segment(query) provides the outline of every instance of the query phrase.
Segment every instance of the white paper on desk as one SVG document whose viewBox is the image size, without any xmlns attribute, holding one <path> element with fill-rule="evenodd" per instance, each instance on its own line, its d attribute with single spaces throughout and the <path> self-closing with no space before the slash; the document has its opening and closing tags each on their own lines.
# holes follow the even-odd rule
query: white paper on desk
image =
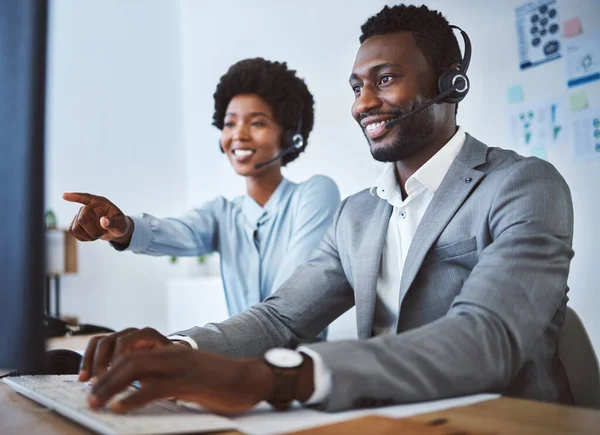
<svg viewBox="0 0 600 435">
<path fill-rule="evenodd" d="M 282 412 L 275 412 L 266 404 L 261 404 L 251 411 L 232 418 L 235 422 L 238 430 L 247 435 L 272 435 L 301 430 L 313 427 L 331 424 L 368 415 L 375 415 L 400 418 L 462 406 L 469 405 L 497 398 L 500 395 L 490 394 L 475 395 L 443 400 L 420 403 L 333 413 L 327 413 L 304 408 L 297 406 L 291 410 Z"/>
</svg>

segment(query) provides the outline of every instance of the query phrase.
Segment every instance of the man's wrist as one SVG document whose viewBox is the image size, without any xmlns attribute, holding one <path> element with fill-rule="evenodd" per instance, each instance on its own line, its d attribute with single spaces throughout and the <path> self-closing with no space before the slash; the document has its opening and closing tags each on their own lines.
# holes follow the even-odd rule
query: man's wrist
<svg viewBox="0 0 600 435">
<path fill-rule="evenodd" d="M 258 393 L 257 401 L 273 401 L 276 395 L 276 389 L 277 385 L 275 372 L 273 368 L 268 366 L 261 358 L 253 358 L 248 360 L 248 365 L 244 370 L 244 377 L 249 380 L 248 387 L 250 391 L 254 391 Z M 313 361 L 308 355 L 302 353 L 303 363 L 296 380 L 296 386 L 294 399 L 299 401 L 304 402 L 310 398 L 314 391 L 314 384 Z"/>
<path fill-rule="evenodd" d="M 256 401 L 270 401 L 275 396 L 276 384 L 276 375 L 272 368 L 268 367 L 261 358 L 252 358 L 247 360 L 247 365 L 243 370 L 242 377 L 248 381 L 248 386 L 249 391 L 257 393 Z"/>
<path fill-rule="evenodd" d="M 312 395 L 314 391 L 314 368 L 313 361 L 311 357 L 301 352 L 304 361 L 300 371 L 297 381 L 298 381 L 296 389 L 296 399 L 302 402 L 306 402 Z"/>
<path fill-rule="evenodd" d="M 185 346 L 183 347 L 190 348 L 191 350 L 192 346 L 189 343 L 183 340 L 171 340 L 172 343 L 176 345 Z"/>
</svg>

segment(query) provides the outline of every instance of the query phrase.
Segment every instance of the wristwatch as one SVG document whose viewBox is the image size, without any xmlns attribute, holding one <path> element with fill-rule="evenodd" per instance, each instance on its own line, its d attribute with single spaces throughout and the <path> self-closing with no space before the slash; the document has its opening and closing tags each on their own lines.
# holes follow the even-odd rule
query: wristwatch
<svg viewBox="0 0 600 435">
<path fill-rule="evenodd" d="M 304 362 L 303 356 L 298 352 L 290 349 L 282 348 L 274 348 L 267 351 L 264 355 L 263 359 L 266 364 L 274 370 L 276 383 L 274 396 L 268 403 L 276 409 L 281 410 L 288 409 L 295 397 L 298 378 Z"/>
</svg>

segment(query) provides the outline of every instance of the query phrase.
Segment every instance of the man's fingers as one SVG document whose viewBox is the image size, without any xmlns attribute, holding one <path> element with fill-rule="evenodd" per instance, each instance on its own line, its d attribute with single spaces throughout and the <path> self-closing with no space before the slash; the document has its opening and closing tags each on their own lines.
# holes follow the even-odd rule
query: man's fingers
<svg viewBox="0 0 600 435">
<path fill-rule="evenodd" d="M 126 355 L 133 350 L 140 349 L 149 350 L 172 344 L 170 340 L 152 328 L 144 328 L 135 332 L 121 336 L 116 341 L 113 356 L 113 362 L 121 356 Z"/>
<path fill-rule="evenodd" d="M 79 381 L 84 382 L 88 381 L 92 375 L 91 370 L 97 343 L 102 337 L 92 337 L 88 343 L 81 362 L 79 374 Z"/>
<path fill-rule="evenodd" d="M 92 375 L 98 377 L 102 376 L 106 371 L 113 357 L 116 341 L 123 336 L 137 331 L 137 328 L 129 328 L 117 333 L 102 337 L 97 343 L 93 361 L 91 369 L 92 369 Z"/>
<path fill-rule="evenodd" d="M 153 379 L 143 383 L 142 387 L 134 391 L 130 394 L 119 400 L 115 400 L 110 406 L 111 410 L 118 413 L 123 413 L 142 406 L 154 400 L 176 396 L 176 386 L 172 379 Z"/>
<path fill-rule="evenodd" d="M 139 351 L 119 359 L 104 376 L 100 377 L 94 386 L 90 395 L 89 400 L 90 406 L 97 408 L 104 406 L 112 397 L 126 388 L 133 382 L 139 380 L 144 380 L 144 388 L 148 388 L 149 383 L 154 382 L 153 377 L 163 378 L 164 380 L 168 380 L 170 376 L 181 376 L 183 375 L 176 365 L 176 361 L 169 353 L 150 351 Z"/>
</svg>

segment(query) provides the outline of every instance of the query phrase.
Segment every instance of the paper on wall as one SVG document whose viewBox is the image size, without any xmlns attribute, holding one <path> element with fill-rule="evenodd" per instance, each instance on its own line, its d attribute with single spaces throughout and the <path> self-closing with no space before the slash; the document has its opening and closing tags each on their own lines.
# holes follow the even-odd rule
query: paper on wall
<svg viewBox="0 0 600 435">
<path fill-rule="evenodd" d="M 572 87 L 600 80 L 600 32 L 587 35 L 583 35 L 565 40 L 566 61 L 567 71 L 567 83 L 569 87 Z"/>
<path fill-rule="evenodd" d="M 559 144 L 565 142 L 566 138 L 567 118 L 565 97 L 562 97 L 533 103 L 527 103 L 509 108 L 509 121 L 510 135 L 514 145 L 523 148 L 551 147 Z"/>
<path fill-rule="evenodd" d="M 577 92 L 577 93 L 569 95 L 569 100 L 570 110 L 573 112 L 584 110 L 588 108 L 588 104 L 587 95 L 585 92 Z"/>
<path fill-rule="evenodd" d="M 523 102 L 524 98 L 524 94 L 523 89 L 521 85 L 515 85 L 508 88 L 508 94 L 507 92 L 508 102 L 511 104 L 519 103 Z"/>
<path fill-rule="evenodd" d="M 582 33 L 581 22 L 579 17 L 576 17 L 569 20 L 564 21 L 562 25 L 563 30 L 562 35 L 565 38 L 573 37 L 578 35 Z"/>
<path fill-rule="evenodd" d="M 520 69 L 526 69 L 561 57 L 560 26 L 556 0 L 537 0 L 524 3 L 515 9 Z"/>
<path fill-rule="evenodd" d="M 600 161 L 600 108 L 593 108 L 576 113 L 572 115 L 573 143 L 575 156 L 578 161 Z"/>
<path fill-rule="evenodd" d="M 544 160 L 547 160 L 547 156 L 546 149 L 545 147 L 532 147 L 530 150 L 530 155 Z"/>
</svg>

